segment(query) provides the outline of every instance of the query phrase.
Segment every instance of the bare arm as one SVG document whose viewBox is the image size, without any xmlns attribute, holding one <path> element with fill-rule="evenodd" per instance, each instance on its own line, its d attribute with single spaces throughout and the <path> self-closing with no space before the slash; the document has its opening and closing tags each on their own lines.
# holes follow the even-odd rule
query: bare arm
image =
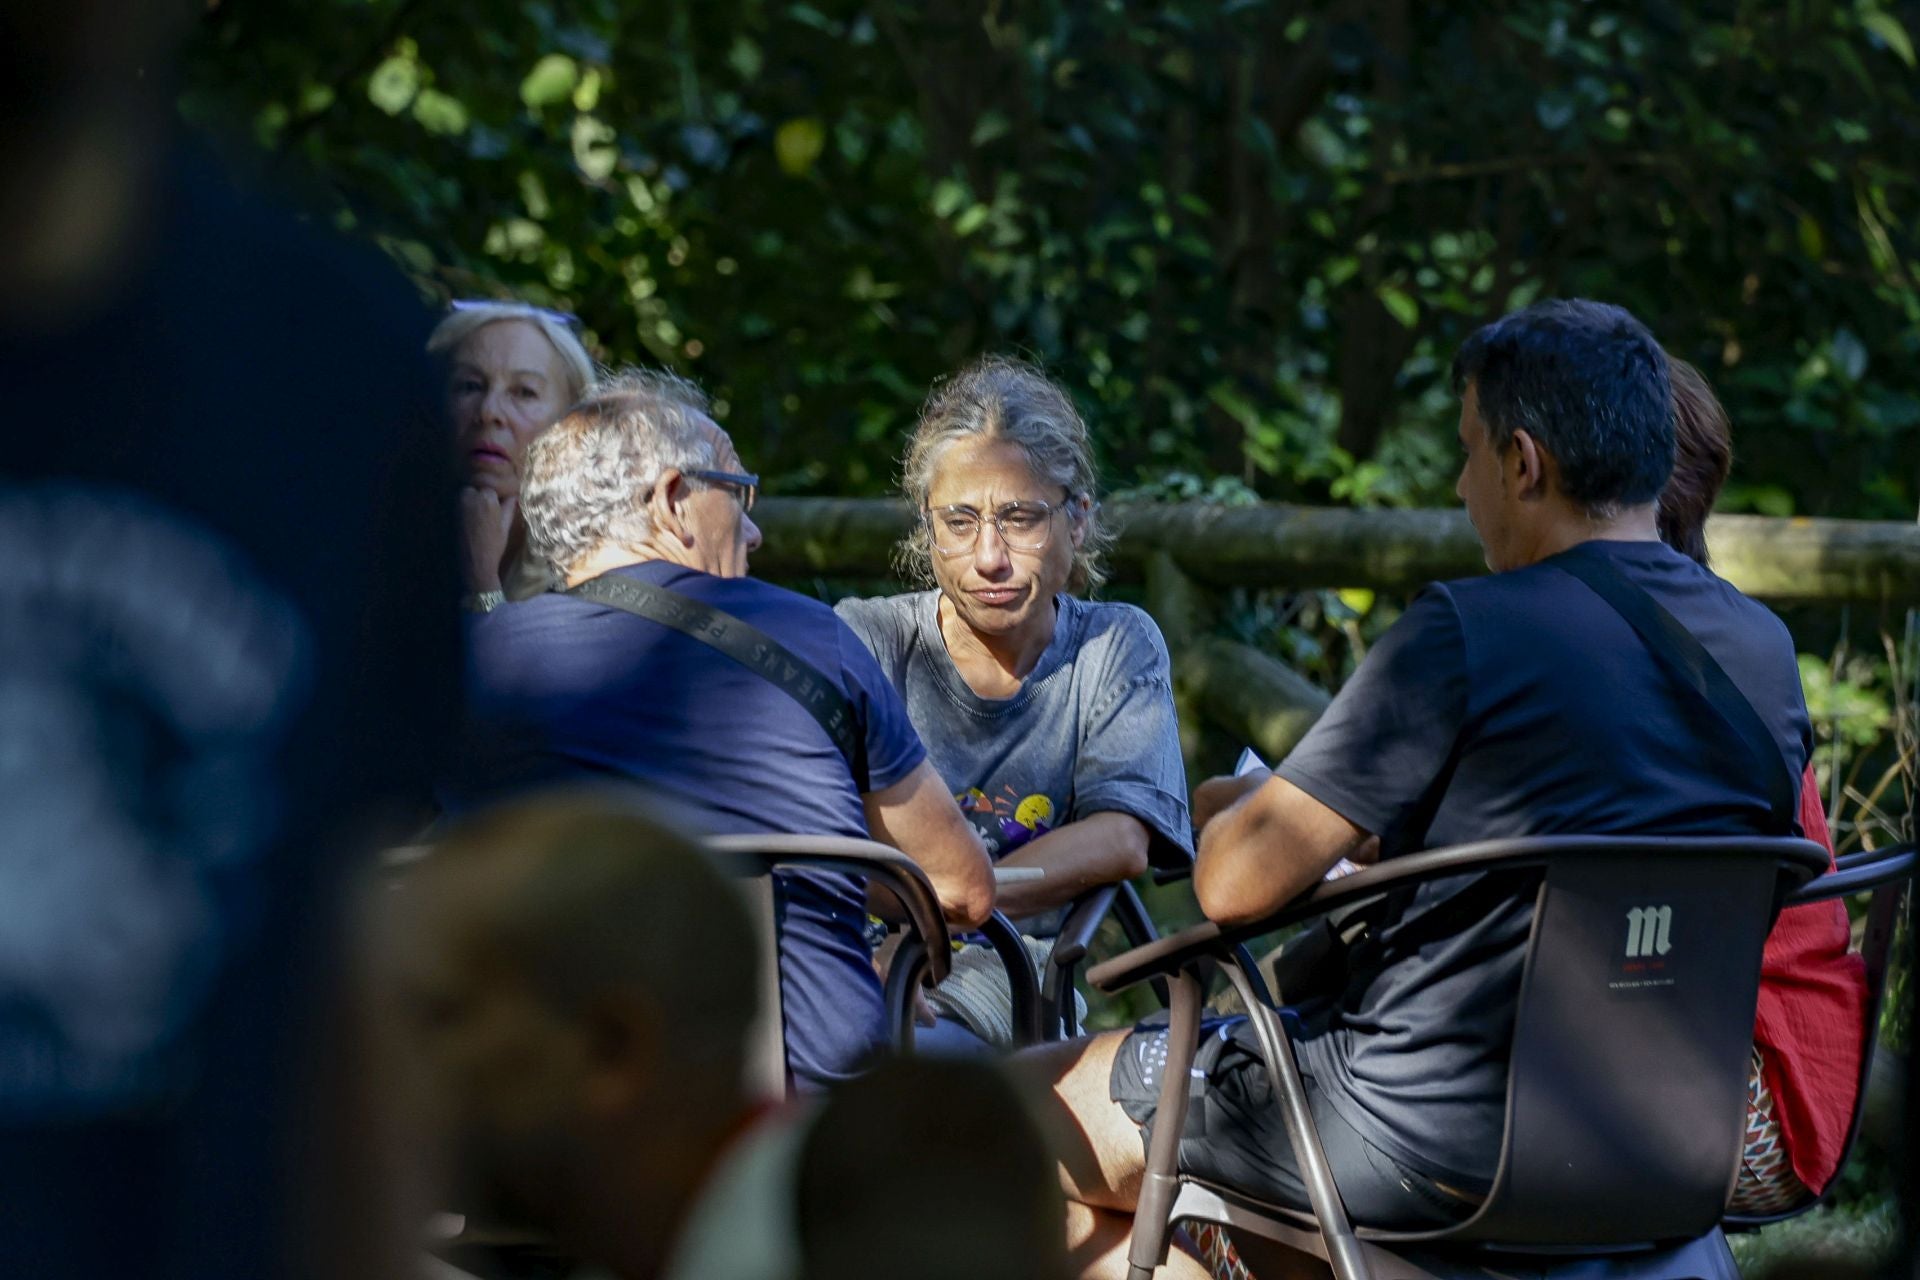
<svg viewBox="0 0 1920 1280">
<path fill-rule="evenodd" d="M 907 777 L 889 787 L 862 796 L 872 838 L 890 845 L 914 860 L 927 873 L 949 924 L 972 928 L 984 922 L 995 906 L 992 865 L 977 835 L 961 813 L 948 790 L 929 762 L 923 761 Z"/>
<path fill-rule="evenodd" d="M 1370 834 L 1282 777 L 1270 776 L 1216 815 L 1202 830 L 1194 878 L 1195 894 L 1206 917 L 1224 925 L 1248 923 L 1270 914 L 1321 879 L 1341 858 L 1351 856 L 1367 842 Z"/>
<path fill-rule="evenodd" d="M 1007 915 L 1018 918 L 1064 905 L 1092 887 L 1133 878 L 1148 868 L 1148 826 L 1130 814 L 1110 811 L 1096 813 L 1066 824 L 1023 845 L 1000 860 L 1001 867 L 1041 867 L 1046 873 L 1042 880 L 1010 884 L 999 889 L 998 906 Z"/>
</svg>

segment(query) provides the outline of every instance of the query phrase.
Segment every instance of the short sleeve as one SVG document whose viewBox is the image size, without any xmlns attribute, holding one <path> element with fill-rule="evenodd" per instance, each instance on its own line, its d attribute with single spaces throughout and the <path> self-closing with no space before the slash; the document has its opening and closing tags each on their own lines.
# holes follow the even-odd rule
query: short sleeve
<svg viewBox="0 0 1920 1280">
<path fill-rule="evenodd" d="M 1080 735 L 1074 768 L 1073 819 L 1099 812 L 1122 812 L 1140 819 L 1151 831 L 1150 860 L 1158 867 L 1185 867 L 1193 854 L 1185 775 L 1171 686 L 1170 665 L 1164 642 L 1148 616 L 1129 608 L 1105 638 L 1112 643 L 1112 655 L 1101 666 Z"/>
<path fill-rule="evenodd" d="M 834 606 L 834 611 L 886 671 L 895 670 L 908 644 L 912 622 L 911 607 L 912 595 L 843 599 Z"/>
<path fill-rule="evenodd" d="M 849 626 L 837 620 L 835 625 L 840 637 L 842 675 L 851 701 L 864 727 L 868 770 L 867 793 L 878 792 L 905 779 L 926 757 L 925 748 L 909 717 L 903 698 L 882 670 L 877 659 Z"/>
<path fill-rule="evenodd" d="M 1388 838 L 1419 808 L 1446 769 L 1465 723 L 1468 707 L 1465 640 L 1456 605 L 1444 586 L 1426 589 L 1374 647 L 1319 720 L 1275 772 L 1368 832 Z"/>
</svg>

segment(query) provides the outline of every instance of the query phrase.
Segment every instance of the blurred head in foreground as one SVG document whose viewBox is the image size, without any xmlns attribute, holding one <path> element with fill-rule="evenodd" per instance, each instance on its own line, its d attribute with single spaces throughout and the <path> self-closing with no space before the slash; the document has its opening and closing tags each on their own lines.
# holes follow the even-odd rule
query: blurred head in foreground
<svg viewBox="0 0 1920 1280">
<path fill-rule="evenodd" d="M 989 1276 L 1004 1280 L 1059 1280 L 1068 1273 L 1063 1200 L 1053 1159 L 1012 1081 L 988 1063 L 955 1059 L 897 1059 L 837 1089 L 812 1126 L 801 1158 L 796 1195 L 804 1280 L 832 1280 L 869 1275 L 913 1276 L 923 1280 Z"/>
<path fill-rule="evenodd" d="M 468 822 L 409 872 L 391 899 L 386 950 L 401 1032 L 425 1074 L 435 1136 L 452 1165 L 453 1209 L 502 1225 L 548 1232 L 565 1250 L 630 1276 L 653 1275 L 720 1148 L 742 1122 L 744 1044 L 756 1006 L 757 940 L 734 889 L 689 840 L 620 798 L 594 793 L 559 793 L 498 808 Z"/>
</svg>

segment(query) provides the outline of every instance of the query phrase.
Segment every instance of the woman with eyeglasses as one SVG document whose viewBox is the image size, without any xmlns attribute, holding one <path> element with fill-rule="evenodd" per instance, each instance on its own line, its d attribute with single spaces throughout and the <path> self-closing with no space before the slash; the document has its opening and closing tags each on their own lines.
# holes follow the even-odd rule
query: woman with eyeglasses
<svg viewBox="0 0 1920 1280">
<path fill-rule="evenodd" d="M 570 406 L 582 399 L 594 384 L 594 365 L 572 328 L 572 317 L 519 302 L 456 301 L 429 339 L 428 350 L 445 362 L 447 411 L 455 434 L 465 483 L 461 494 L 463 559 L 468 608 L 480 612 L 544 588 L 549 570 L 524 555 L 524 526 L 518 512 L 520 473 L 526 446 Z"/>
<path fill-rule="evenodd" d="M 999 907 L 1034 935 L 1057 929 L 1058 909 L 1095 886 L 1132 878 L 1154 861 L 1191 858 L 1191 833 L 1167 650 L 1154 621 L 1138 607 L 1084 599 L 1101 581 L 1103 548 L 1088 429 L 1066 392 L 1031 365 L 989 356 L 938 385 L 924 407 L 906 452 L 903 486 L 919 516 L 900 556 L 904 573 L 932 589 L 885 598 L 842 601 L 837 610 L 872 651 L 899 691 L 937 769 L 1001 866 L 1041 868 L 1043 878 L 1000 886 Z M 998 1039 L 998 1022 L 984 1028 L 963 982 L 933 1003 L 963 1017 L 971 1030 Z"/>
</svg>

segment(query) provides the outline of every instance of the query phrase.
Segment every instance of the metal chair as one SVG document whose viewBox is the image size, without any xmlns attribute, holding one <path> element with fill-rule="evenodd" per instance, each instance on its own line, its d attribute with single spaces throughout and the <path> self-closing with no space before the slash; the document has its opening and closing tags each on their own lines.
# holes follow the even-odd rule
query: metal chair
<svg viewBox="0 0 1920 1280">
<path fill-rule="evenodd" d="M 1861 851 L 1838 858 L 1834 871 L 1819 876 L 1790 895 L 1784 905 L 1790 907 L 1871 893 L 1860 953 L 1865 963 L 1868 998 L 1861 1060 L 1853 1113 L 1839 1156 L 1843 1168 L 1857 1138 L 1867 1099 L 1868 1076 L 1876 1046 L 1893 938 L 1905 896 L 1916 868 L 1916 846 L 1909 842 L 1878 850 Z M 1727 1231 L 1750 1231 L 1803 1214 L 1829 1200 L 1838 1186 L 1837 1177 L 1824 1193 L 1775 1213 L 1756 1215 L 1728 1214 L 1722 1221 Z"/>
<path fill-rule="evenodd" d="M 1072 997 L 1077 974 L 1101 925 L 1110 918 L 1117 921 L 1129 945 L 1135 949 L 1159 940 L 1160 935 L 1132 881 L 1094 887 L 1069 904 L 1041 979 L 1041 1024 L 1045 1039 L 1070 1039 L 1082 1033 Z M 1163 885 L 1192 878 L 1193 860 L 1181 850 L 1176 860 L 1171 851 L 1149 871 L 1155 885 Z M 1150 985 L 1163 1008 L 1170 1003 L 1170 991 L 1164 979 L 1153 978 Z M 1243 944 L 1234 949 L 1234 959 L 1250 971 L 1255 963 Z"/>
<path fill-rule="evenodd" d="M 730 873 L 746 881 L 749 902 L 769 943 L 763 955 L 760 1019 L 753 1040 L 751 1075 L 771 1097 L 785 1094 L 787 1083 L 778 951 L 774 875 L 780 872 L 811 869 L 861 876 L 888 889 L 904 908 L 906 934 L 895 954 L 884 989 L 889 1025 L 896 1048 L 911 1049 L 914 1023 L 914 989 L 921 982 L 936 984 L 947 977 L 951 953 L 950 938 L 938 898 L 923 869 L 905 854 L 877 842 L 846 837 L 784 834 L 740 834 L 708 837 L 703 843 Z M 1012 983 L 1015 1025 L 1024 1044 L 1039 1039 L 1038 977 L 1018 932 L 998 911 L 980 928 L 1008 968 Z"/>
<path fill-rule="evenodd" d="M 1089 981 L 1109 992 L 1159 977 L 1172 983 L 1169 1050 L 1129 1256 L 1132 1277 L 1143 1280 L 1164 1260 L 1174 1221 L 1213 1221 L 1326 1259 L 1339 1280 L 1444 1280 L 1465 1275 L 1549 1274 L 1574 1254 L 1587 1266 L 1599 1255 L 1648 1254 L 1645 1276 L 1729 1275 L 1732 1267 L 1662 1271 L 1653 1249 L 1714 1237 L 1737 1174 L 1761 947 L 1783 898 L 1826 869 L 1827 851 L 1811 841 L 1783 839 L 1563 836 L 1486 842 L 1407 855 L 1314 888 L 1265 920 L 1228 929 L 1205 923 L 1094 967 Z M 1490 1193 L 1468 1220 L 1441 1230 L 1406 1232 L 1350 1223 L 1317 1136 L 1291 1043 L 1257 976 L 1236 963 L 1221 964 L 1245 1002 L 1312 1208 L 1305 1213 L 1180 1174 L 1176 1160 L 1201 1015 L 1201 962 L 1229 960 L 1236 945 L 1287 924 L 1432 880 L 1476 873 L 1537 870 L 1539 881 L 1519 991 L 1510 1063 L 1504 1139 Z M 1659 910 L 1672 940 L 1659 978 L 1624 973 L 1633 913 Z"/>
</svg>

